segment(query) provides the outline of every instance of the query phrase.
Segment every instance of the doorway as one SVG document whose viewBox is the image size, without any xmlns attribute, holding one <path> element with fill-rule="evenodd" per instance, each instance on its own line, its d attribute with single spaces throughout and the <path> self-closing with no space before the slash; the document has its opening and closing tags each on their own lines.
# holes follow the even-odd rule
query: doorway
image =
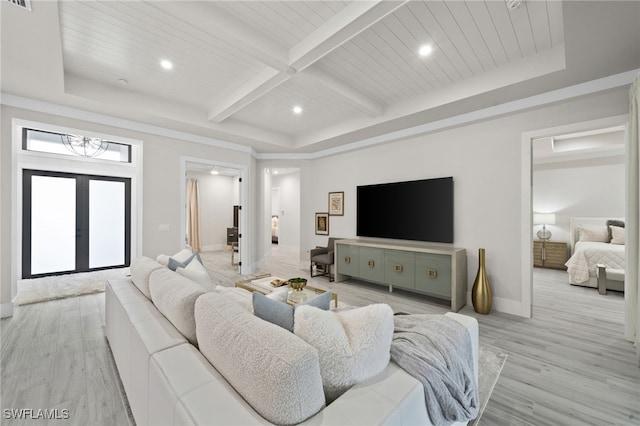
<svg viewBox="0 0 640 426">
<path fill-rule="evenodd" d="M 549 228 L 553 233 L 553 239 L 569 238 L 569 227 L 570 217 L 579 216 L 608 216 L 608 212 L 597 210 L 583 211 L 590 204 L 582 205 L 579 211 L 572 210 L 572 206 L 556 203 L 543 203 L 534 193 L 534 170 L 543 170 L 548 181 L 550 174 L 567 173 L 558 169 L 563 162 L 572 162 L 588 166 L 616 163 L 614 157 L 623 155 L 624 146 L 610 147 L 594 146 L 591 135 L 601 133 L 606 129 L 620 132 L 626 126 L 627 116 L 622 115 L 529 132 L 522 134 L 522 230 L 521 234 L 522 248 L 522 316 L 532 317 L 534 256 L 532 240 L 536 238 L 536 232 L 541 228 L 542 224 L 534 224 L 534 213 L 560 213 L 553 215 L 555 223 Z M 561 143 L 565 148 L 572 146 L 553 161 L 548 142 L 559 136 L 560 141 L 564 137 L 567 142 Z M 547 155 L 540 155 L 540 147 L 535 144 L 547 145 Z M 624 181 L 619 184 L 624 191 Z M 575 150 L 580 144 L 584 148 Z M 575 138 L 584 140 L 575 142 Z M 559 197 L 564 201 L 568 197 Z M 599 206 L 606 206 L 603 201 Z M 621 171 L 624 175 L 624 164 Z M 572 196 L 577 191 L 572 190 Z M 547 182 L 549 187 L 553 184 Z M 563 149 L 555 149 L 559 152 Z"/>
<path fill-rule="evenodd" d="M 244 177 L 246 173 L 244 166 L 214 161 L 203 160 L 198 158 L 182 157 L 182 176 L 181 229 L 185 231 L 181 236 L 180 246 L 190 245 L 191 249 L 216 260 L 216 264 L 225 265 L 227 272 L 244 274 L 249 273 L 246 257 L 248 239 L 246 223 L 245 204 Z M 188 182 L 197 182 L 197 225 L 194 229 L 194 217 L 189 211 L 193 205 L 188 198 L 187 188 Z M 199 243 L 197 248 L 188 243 L 194 240 L 195 228 L 198 233 L 197 239 Z"/>
<path fill-rule="evenodd" d="M 129 266 L 131 255 L 131 179 L 24 169 L 23 174 L 23 228 L 22 279 Z"/>
</svg>

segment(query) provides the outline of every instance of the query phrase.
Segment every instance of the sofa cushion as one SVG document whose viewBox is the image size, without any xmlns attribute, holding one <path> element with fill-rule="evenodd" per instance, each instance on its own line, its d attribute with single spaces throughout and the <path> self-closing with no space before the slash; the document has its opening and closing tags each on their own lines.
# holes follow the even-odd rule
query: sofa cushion
<svg viewBox="0 0 640 426">
<path fill-rule="evenodd" d="M 201 352 L 247 402 L 262 416 L 269 421 L 276 424 L 293 424 L 301 422 L 323 409 L 325 403 L 317 351 L 301 339 L 279 327 L 262 320 L 248 312 L 236 303 L 229 303 L 222 294 L 208 293 L 197 299 L 195 311 L 196 329 Z"/>
<path fill-rule="evenodd" d="M 149 287 L 150 287 L 151 298 L 154 304 L 158 309 L 190 343 L 197 345 L 196 331 L 194 313 L 194 307 L 197 298 L 205 293 L 202 287 L 198 284 L 166 268 L 162 268 L 155 271 L 151 274 Z"/>
<path fill-rule="evenodd" d="M 228 301 L 232 301 L 243 307 L 243 308 L 249 312 L 253 312 L 252 297 L 252 293 L 249 291 L 242 288 L 228 287 L 217 285 L 215 288 L 215 292 L 224 296 Z"/>
<path fill-rule="evenodd" d="M 162 265 L 145 256 L 132 259 L 130 267 L 131 279 L 136 287 L 149 299 L 151 298 L 149 287 L 149 282 L 151 273 L 156 270 L 162 268 Z"/>
<path fill-rule="evenodd" d="M 291 332 L 294 330 L 294 313 L 297 308 L 305 305 L 312 306 L 324 310 L 329 310 L 331 301 L 332 294 L 331 290 L 293 306 L 287 304 L 286 301 L 282 302 L 273 299 L 256 292 L 253 293 L 253 310 L 254 314 L 262 319 L 282 327 Z"/>
<path fill-rule="evenodd" d="M 365 381 L 382 372 L 388 365 L 390 358 L 390 347 L 394 330 L 393 313 L 387 304 L 374 304 L 363 307 L 337 312 L 321 310 L 310 306 L 302 306 L 295 311 L 294 333 L 316 348 L 318 352 L 325 395 L 328 403 L 334 400 L 355 384 Z"/>
<path fill-rule="evenodd" d="M 213 291 L 213 286 L 209 275 L 206 269 L 202 264 L 198 257 L 193 257 L 191 261 L 184 267 L 178 267 L 176 270 L 177 273 L 193 281 L 202 286 L 203 289 L 208 292 Z"/>
</svg>

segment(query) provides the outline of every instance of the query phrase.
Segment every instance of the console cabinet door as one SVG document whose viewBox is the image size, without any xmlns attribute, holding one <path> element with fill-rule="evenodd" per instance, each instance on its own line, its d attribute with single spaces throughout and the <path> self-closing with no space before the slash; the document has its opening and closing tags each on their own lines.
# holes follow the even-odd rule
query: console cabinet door
<svg viewBox="0 0 640 426">
<path fill-rule="evenodd" d="M 385 281 L 390 285 L 402 288 L 411 289 L 415 289 L 415 254 L 411 252 L 396 250 L 387 250 L 385 252 Z"/>
<path fill-rule="evenodd" d="M 451 262 L 451 256 L 426 253 L 416 253 L 416 263 L 415 276 L 416 290 L 436 297 L 451 298 L 452 267 Z"/>
<path fill-rule="evenodd" d="M 371 247 L 363 247 L 365 246 L 359 248 L 358 258 L 359 256 L 359 277 L 363 279 L 370 280 L 375 282 L 384 283 L 385 279 L 384 260 L 384 249 Z"/>
<path fill-rule="evenodd" d="M 340 244 L 336 244 L 337 248 L 336 256 L 333 261 L 337 263 L 338 273 L 353 276 L 359 276 L 359 260 L 358 254 L 359 250 L 359 246 Z"/>
</svg>

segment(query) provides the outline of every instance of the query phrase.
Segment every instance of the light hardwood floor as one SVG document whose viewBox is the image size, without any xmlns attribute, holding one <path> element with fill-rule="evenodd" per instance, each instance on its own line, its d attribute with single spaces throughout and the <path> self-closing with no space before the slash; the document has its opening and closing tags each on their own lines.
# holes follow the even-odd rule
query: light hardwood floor
<svg viewBox="0 0 640 426">
<path fill-rule="evenodd" d="M 597 290 L 571 286 L 566 283 L 566 274 L 561 271 L 534 269 L 534 319 L 525 319 L 497 313 L 477 315 L 469 305 L 460 312 L 479 318 L 481 343 L 508 354 L 508 359 L 481 420 L 480 425 L 640 425 L 640 369 L 635 366 L 635 348 L 622 338 L 624 302 L 621 294 L 611 292 L 606 296 L 598 295 Z M 65 408 L 70 410 L 70 420 L 53 422 L 59 424 L 106 425 L 127 425 L 128 421 L 113 363 L 104 335 L 104 293 L 17 307 L 14 317 L 1 321 L 1 408 Z M 443 313 L 448 311 L 446 304 L 403 292 L 388 293 L 385 288 L 361 282 L 330 283 L 326 277 L 311 278 L 311 285 L 334 289 L 342 302 L 357 306 L 375 302 L 389 303 L 396 311 L 416 313 Z M 282 248 L 275 248 L 273 257 L 259 270 L 283 277 L 308 276 L 308 263 L 297 261 L 296 255 Z M 215 285 L 231 285 L 240 277 L 231 265 L 228 251 L 202 255 Z M 25 424 L 1 418 L 2 424 Z M 47 424 L 41 420 L 32 424 Z"/>
</svg>

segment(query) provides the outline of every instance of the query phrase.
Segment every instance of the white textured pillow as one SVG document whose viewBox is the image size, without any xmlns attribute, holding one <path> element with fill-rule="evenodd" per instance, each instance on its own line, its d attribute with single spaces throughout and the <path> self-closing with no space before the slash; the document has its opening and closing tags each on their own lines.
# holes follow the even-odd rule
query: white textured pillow
<svg viewBox="0 0 640 426">
<path fill-rule="evenodd" d="M 589 226 L 583 225 L 579 227 L 579 241 L 601 242 L 605 242 L 605 243 L 609 241 L 608 231 L 606 226 Z"/>
<path fill-rule="evenodd" d="M 149 287 L 152 301 L 157 308 L 190 343 L 197 346 L 195 319 L 194 315 L 195 303 L 198 298 L 205 293 L 202 287 L 196 283 L 166 268 L 161 268 L 153 272 L 150 277 Z"/>
<path fill-rule="evenodd" d="M 167 268 L 169 259 L 172 258 L 180 262 L 184 262 L 186 260 L 192 255 L 192 251 L 189 249 L 182 249 L 177 253 L 171 256 L 161 254 L 157 256 L 156 261 Z"/>
<path fill-rule="evenodd" d="M 612 235 L 611 244 L 624 245 L 625 245 L 625 229 L 621 227 L 615 226 L 610 226 L 611 231 Z"/>
<path fill-rule="evenodd" d="M 184 268 L 178 267 L 176 270 L 177 273 L 187 278 L 188 278 L 202 286 L 204 290 L 208 292 L 213 291 L 213 287 L 210 276 L 204 266 L 200 262 L 197 258 L 193 258 L 189 264 Z"/>
<path fill-rule="evenodd" d="M 162 268 L 160 264 L 147 257 L 143 256 L 132 260 L 130 267 L 131 280 L 138 289 L 149 299 L 151 298 L 149 287 L 149 281 L 151 273 L 156 270 Z"/>
<path fill-rule="evenodd" d="M 215 292 L 222 295 L 226 298 L 236 303 L 242 307 L 249 312 L 253 313 L 252 293 L 250 291 L 240 288 L 228 287 L 217 285 L 215 288 Z"/>
<path fill-rule="evenodd" d="M 318 350 L 321 373 L 325 395 L 328 404 L 354 385 L 374 377 L 386 368 L 390 359 L 390 347 L 393 335 L 394 326 L 392 309 L 387 304 L 375 304 L 340 312 L 326 311 L 310 306 L 300 306 L 295 312 L 294 333 Z"/>
<path fill-rule="evenodd" d="M 262 320 L 246 311 L 234 303 L 228 303 L 221 294 L 207 293 L 197 300 L 195 309 L 196 329 L 201 352 L 217 370 L 249 405 L 268 421 L 280 425 L 290 425 L 302 422 L 315 414 L 323 408 L 325 404 L 317 352 L 312 346 L 280 327 Z"/>
</svg>

